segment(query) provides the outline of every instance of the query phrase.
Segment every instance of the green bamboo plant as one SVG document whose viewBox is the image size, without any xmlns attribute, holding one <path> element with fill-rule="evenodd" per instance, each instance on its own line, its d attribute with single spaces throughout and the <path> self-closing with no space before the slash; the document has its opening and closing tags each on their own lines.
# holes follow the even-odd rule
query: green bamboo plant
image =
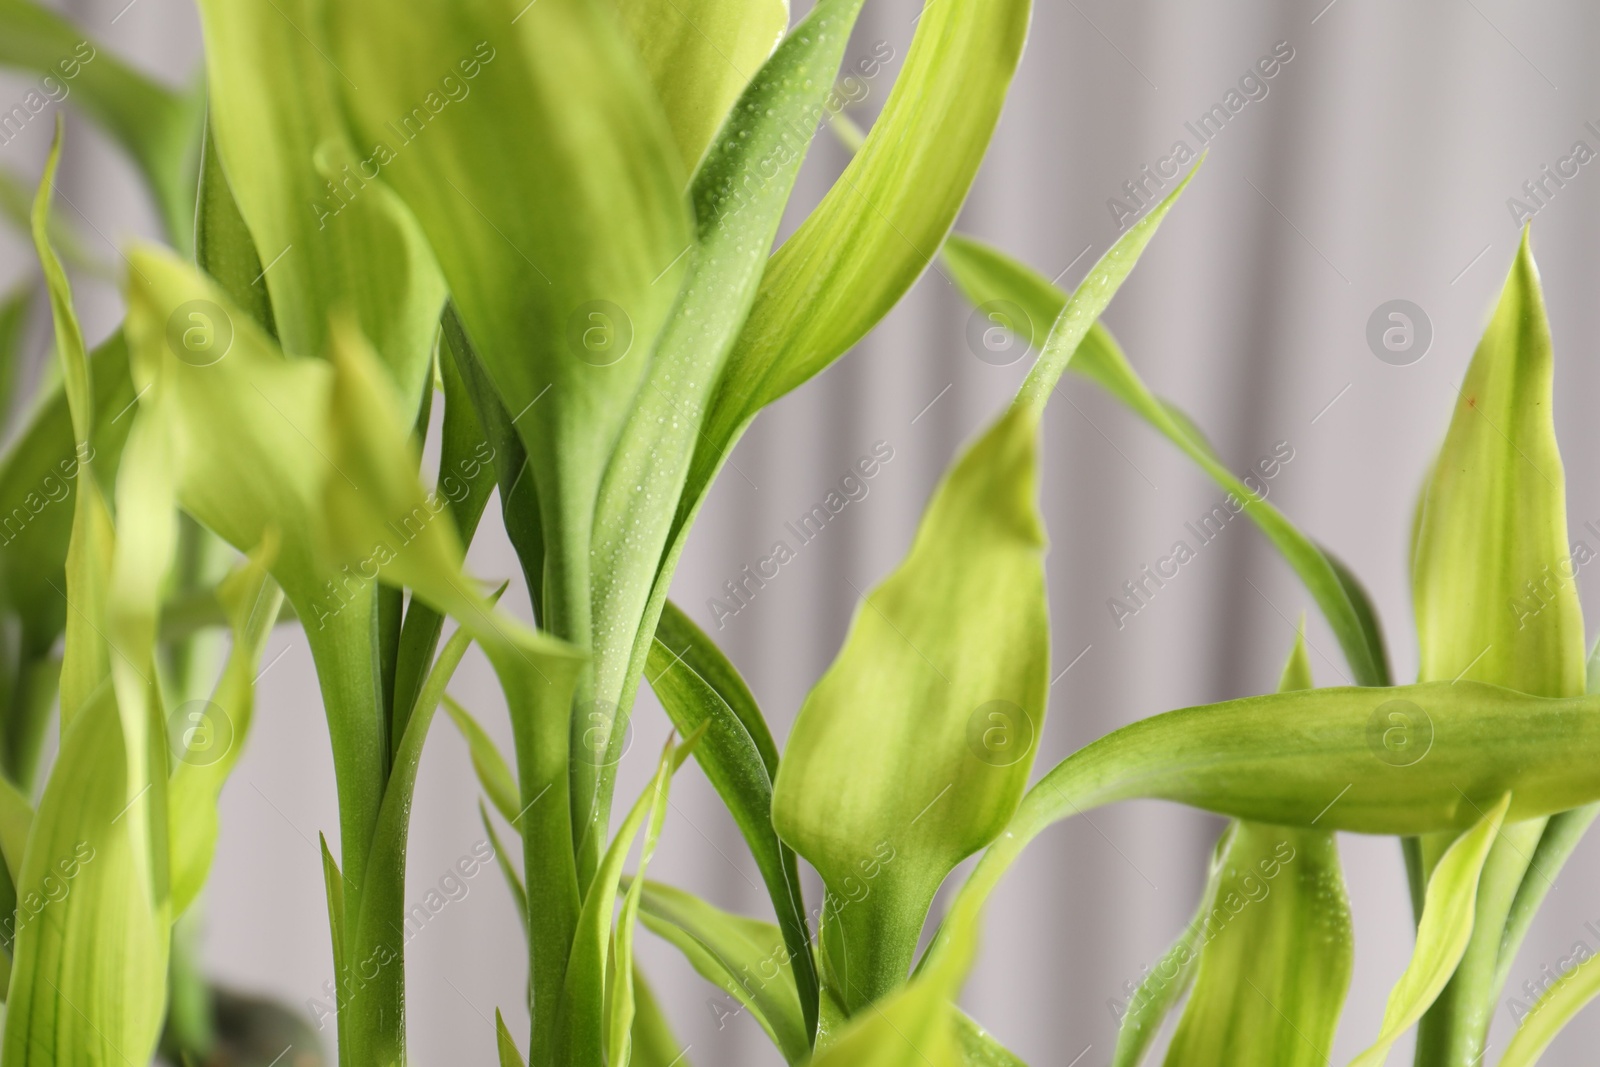
<svg viewBox="0 0 1600 1067">
<path fill-rule="evenodd" d="M 30 0 L 0 0 L 0 62 L 38 72 L 114 137 L 142 172 L 168 241 L 125 250 L 125 323 L 89 352 L 63 261 L 85 259 L 53 207 L 61 128 L 26 219 L 46 281 L 58 370 L 0 469 L 0 610 L 9 619 L 0 665 L 0 980 L 7 1004 L 0 1066 L 149 1061 L 248 1063 L 247 1039 L 225 1047 L 187 932 L 220 831 L 215 802 L 247 736 L 264 640 L 282 618 L 303 628 L 321 685 L 339 791 L 338 850 L 322 845 L 341 1065 L 388 1067 L 407 1059 L 403 889 L 410 804 L 426 740 L 441 705 L 468 744 L 486 801 L 478 806 L 527 939 L 529 1032 L 496 1031 L 500 1067 L 686 1063 L 633 954 L 641 923 L 752 1015 L 789 1064 L 1019 1064 L 955 1003 L 975 953 L 984 901 L 1020 851 L 1052 823 L 1117 799 L 1160 797 L 1227 815 L 1195 916 L 1129 1001 L 1113 1062 L 1137 1065 L 1181 1003 L 1167 1064 L 1326 1064 L 1349 981 L 1353 939 L 1334 833 L 1399 837 L 1417 916 L 1416 945 L 1362 1066 L 1416 1025 L 1421 1067 L 1481 1063 L 1493 1005 L 1544 892 L 1600 803 L 1600 697 L 1590 696 L 1551 405 L 1552 347 L 1525 236 L 1418 507 L 1412 551 L 1420 678 L 1393 687 L 1378 619 L 1357 579 L 1225 465 L 1190 418 L 1148 390 L 1099 318 L 1193 175 L 1124 235 L 1070 295 L 998 250 L 950 231 L 994 129 L 1027 32 L 1027 0 L 930 2 L 877 121 L 852 134 L 834 85 L 862 0 L 822 0 L 792 27 L 785 3 L 665 0 L 412 1 L 200 0 L 206 70 L 191 93 L 156 86 Z M 975 305 L 1003 300 L 1038 357 L 1017 396 L 951 463 L 900 566 L 871 592 L 781 750 L 735 666 L 665 594 L 695 518 L 728 453 L 760 410 L 821 372 L 871 330 L 937 256 Z M 1315 689 L 1302 633 L 1275 693 L 1169 712 L 1112 733 L 1033 779 L 1051 675 L 1037 442 L 1047 403 L 1068 369 L 1092 379 L 1189 456 L 1280 551 L 1339 641 L 1355 686 Z M 732 915 L 648 876 L 674 776 L 692 758 L 730 810 L 773 905 L 768 919 Z M 647 789 L 614 819 L 616 773 L 640 680 L 660 698 L 672 730 Z M 833 117 L 855 156 L 793 235 L 771 250 L 813 133 Z M 1528 1065 L 1600 987 L 1600 971 L 1580 963 L 1529 1014 L 1499 1062 Z M 534 623 L 512 612 L 463 562 L 495 491 Z M 446 689 L 473 642 L 492 664 L 511 718 L 510 757 Z M 0 306 L 0 371 L 15 363 L 25 297 Z M 40 784 L 34 772 L 53 711 L 61 740 Z M 976 853 L 945 914 L 931 915 L 936 892 Z M 824 898 L 807 905 L 800 860 L 821 874 Z M 438 472 L 424 485 L 422 447 L 437 442 Z"/>
</svg>

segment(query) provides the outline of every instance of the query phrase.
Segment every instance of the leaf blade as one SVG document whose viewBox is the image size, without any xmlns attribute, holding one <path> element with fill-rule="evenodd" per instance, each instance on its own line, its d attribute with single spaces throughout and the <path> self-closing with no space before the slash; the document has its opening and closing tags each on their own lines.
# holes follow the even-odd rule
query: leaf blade
<svg viewBox="0 0 1600 1067">
<path fill-rule="evenodd" d="M 957 863 L 998 836 L 1023 792 L 1043 723 L 1049 682 L 1049 639 L 1043 565 L 1044 536 L 1036 505 L 1036 443 L 1039 409 L 1026 404 L 1013 407 L 963 453 L 934 494 L 907 557 L 859 608 L 841 652 L 805 700 L 788 741 L 773 789 L 773 823 L 781 837 L 821 873 L 836 906 L 824 909 L 821 964 L 824 978 L 849 1011 L 859 1009 L 905 981 L 934 892 Z M 846 907 L 847 884 L 865 873 L 872 878 L 872 893 Z M 881 864 L 873 856 L 886 841 L 893 856 Z"/>
<path fill-rule="evenodd" d="M 1429 883 L 1412 959 L 1390 994 L 1380 1034 L 1374 1044 L 1352 1061 L 1352 1067 L 1381 1067 L 1393 1042 L 1420 1018 L 1451 977 L 1471 935 L 1479 877 L 1511 801 L 1509 794 L 1487 812 L 1473 829 L 1462 836 L 1446 851 Z"/>
<path fill-rule="evenodd" d="M 1192 423 L 1182 413 L 1150 392 L 1103 324 L 1091 325 L 1066 367 L 1093 379 L 1181 449 L 1221 487 L 1242 502 L 1244 512 L 1258 525 L 1295 571 L 1334 630 L 1358 684 L 1378 686 L 1389 685 L 1387 658 L 1375 615 L 1359 585 L 1345 569 L 1219 461 L 1208 444 L 1191 432 Z M 948 238 L 943 252 L 956 280 L 975 305 L 1004 298 L 1023 308 L 1034 331 L 1041 323 L 1057 321 L 1066 305 L 1068 297 L 1042 276 L 1000 252 L 959 233 Z"/>
</svg>

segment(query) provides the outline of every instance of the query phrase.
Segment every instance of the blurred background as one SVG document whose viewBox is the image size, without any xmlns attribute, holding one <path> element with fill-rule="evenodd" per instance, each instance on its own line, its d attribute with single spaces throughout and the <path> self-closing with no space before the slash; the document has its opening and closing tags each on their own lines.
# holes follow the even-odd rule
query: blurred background
<svg viewBox="0 0 1600 1067">
<path fill-rule="evenodd" d="M 1525 5 L 1509 0 L 1052 1 L 1040 4 L 1010 103 L 958 228 L 996 243 L 1070 288 L 1117 237 L 1123 186 L 1182 142 L 1200 148 L 1193 125 L 1275 49 L 1280 69 L 1209 142 L 1210 157 L 1105 318 L 1150 386 L 1190 411 L 1234 470 L 1288 448 L 1270 498 L 1360 575 L 1382 613 L 1397 681 L 1414 679 L 1416 661 L 1405 558 L 1413 500 L 1519 236 L 1517 199 L 1528 205 L 1557 348 L 1556 413 L 1567 467 L 1571 537 L 1600 550 L 1600 363 L 1600 165 L 1586 166 L 1538 205 L 1521 188 L 1583 143 L 1600 152 L 1600 9 L 1581 3 Z M 930 490 L 958 446 L 1002 407 L 1027 369 L 969 345 L 971 308 L 935 268 L 873 334 L 825 374 L 764 414 L 740 445 L 701 518 L 674 585 L 675 600 L 712 633 L 746 675 L 780 741 L 806 692 L 836 653 L 859 596 L 903 555 Z M 1047 414 L 1043 476 L 1056 678 L 1039 760 L 1041 770 L 1107 731 L 1162 710 L 1272 690 L 1303 611 L 1319 685 L 1347 681 L 1336 642 L 1293 577 L 1253 526 L 1234 522 L 1133 616 L 1118 619 L 1107 604 L 1223 495 L 1171 447 L 1087 382 L 1068 376 Z M 1159 957 L 1192 912 L 1220 820 L 1169 805 L 1136 802 L 1053 828 L 1010 874 L 988 911 L 982 955 L 964 996 L 967 1009 L 1031 1064 L 1101 1067 L 1109 1062 L 1124 985 Z M 217 976 L 315 1011 L 332 976 L 316 835 L 338 830 L 331 762 L 310 656 L 295 629 L 281 628 L 269 649 L 254 736 L 223 798 L 223 834 L 206 904 L 205 954 Z M 523 1028 L 524 960 L 512 906 L 498 875 L 488 868 L 407 946 L 415 1063 L 492 1063 L 494 1008 Z M 104 272 L 76 278 L 91 342 L 120 321 L 117 248 L 156 227 L 131 167 L 70 105 L 62 194 L 67 219 Z M 1355 977 L 1333 1062 L 1345 1062 L 1376 1034 L 1385 998 L 1410 953 L 1411 923 L 1399 850 L 1393 839 L 1340 838 L 1357 934 Z M 694 767 L 681 774 L 654 874 L 731 909 L 764 916 L 767 901 L 737 832 Z M 419 899 L 483 838 L 466 748 L 442 716 L 423 762 L 410 846 L 410 895 Z M 641 934 L 641 954 L 694 1065 L 779 1064 L 754 1023 L 660 942 Z M 63 6 L 99 44 L 175 86 L 197 76 L 200 32 L 186 0 L 76 0 Z M 1600 836 L 1590 835 L 1561 876 L 1515 967 L 1505 997 L 1582 945 L 1600 952 Z M 894 455 L 856 500 L 720 630 L 707 602 L 881 441 Z M 846 62 L 881 61 L 852 117 L 867 125 L 887 95 L 915 28 L 916 0 L 870 0 Z M 1407 366 L 1379 360 L 1367 340 L 1369 318 L 1391 300 L 1412 301 L 1430 327 L 1431 346 Z M 641 694 L 619 797 L 640 789 L 669 727 L 647 689 Z M 491 673 L 474 652 L 452 689 L 509 747 L 507 723 Z M 836 178 L 847 157 L 825 131 L 808 158 L 787 233 Z M 0 148 L 0 164 L 36 182 L 50 131 L 40 122 Z M 1544 1063 L 1592 1063 L 1600 1012 L 1567 1029 Z M 518 573 L 496 520 L 487 520 L 472 555 L 479 574 Z M 0 284 L 36 270 L 28 244 L 0 232 Z M 48 344 L 46 316 L 35 314 L 32 377 Z M 1514 1019 L 1502 1000 L 1492 1040 L 1502 1049 Z M 0 100 L 22 97 L 30 79 L 4 75 Z M 1594 570 L 1579 577 L 1590 604 L 1600 604 Z"/>
</svg>

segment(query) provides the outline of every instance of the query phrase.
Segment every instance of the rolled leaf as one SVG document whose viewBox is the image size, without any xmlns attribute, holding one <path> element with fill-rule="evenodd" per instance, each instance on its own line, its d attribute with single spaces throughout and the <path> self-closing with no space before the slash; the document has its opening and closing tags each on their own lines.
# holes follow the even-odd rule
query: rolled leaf
<svg viewBox="0 0 1600 1067">
<path fill-rule="evenodd" d="M 44 272 L 73 443 L 78 491 L 72 515 L 71 537 L 65 557 L 65 587 L 54 590 L 68 605 L 60 691 L 61 717 L 64 726 L 111 675 L 111 650 L 106 635 L 114 534 L 109 509 L 91 466 L 93 431 L 97 421 L 87 353 L 67 276 L 50 243 L 48 220 L 62 144 L 62 125 L 58 118 L 56 133 L 34 202 L 31 221 L 34 243 Z"/>
<path fill-rule="evenodd" d="M 934 961 L 925 960 L 917 976 L 867 1011 L 858 1014 L 836 1032 L 821 1031 L 811 1067 L 856 1067 L 862 1063 L 878 1067 L 962 1067 L 971 1048 L 970 1029 L 959 1022 L 960 1013 L 953 1007 L 977 950 L 977 932 L 982 903 L 975 898 L 957 899 L 942 926 L 946 950 Z"/>
<path fill-rule="evenodd" d="M 500 1067 L 526 1067 L 526 1064 L 515 1044 L 504 1022 L 501 1013 L 497 1007 L 495 1021 L 497 1050 Z"/>
<path fill-rule="evenodd" d="M 1567 540 L 1564 479 L 1552 414 L 1553 353 L 1538 278 L 1526 229 L 1499 302 L 1467 371 L 1445 442 L 1433 467 L 1422 508 L 1413 563 L 1413 592 L 1419 644 L 1419 681 L 1471 678 L 1545 696 L 1572 696 L 1585 691 L 1584 627 Z M 1520 945 L 1504 936 L 1514 901 L 1530 877 L 1548 883 L 1555 871 L 1529 869 L 1547 826 L 1537 821 L 1507 827 L 1485 864 L 1473 937 L 1457 974 L 1419 1028 L 1419 1048 L 1428 1061 L 1451 1067 L 1469 1067 L 1483 1057 L 1501 975 Z M 1448 837 L 1423 840 L 1425 869 L 1449 841 Z"/>
</svg>

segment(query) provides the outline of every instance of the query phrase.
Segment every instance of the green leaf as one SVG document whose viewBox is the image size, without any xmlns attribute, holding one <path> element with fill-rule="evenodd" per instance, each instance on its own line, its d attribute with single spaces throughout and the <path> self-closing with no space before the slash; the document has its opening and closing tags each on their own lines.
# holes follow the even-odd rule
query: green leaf
<svg viewBox="0 0 1600 1067">
<path fill-rule="evenodd" d="M 495 852 L 497 864 L 506 882 L 517 910 L 517 914 L 525 937 L 528 932 L 527 899 L 526 890 L 522 880 L 504 847 L 481 799 L 478 805 L 481 819 L 488 839 Z"/>
<path fill-rule="evenodd" d="M 749 84 L 694 177 L 690 191 L 698 222 L 681 302 L 666 323 L 652 365 L 605 474 L 596 511 L 594 539 L 596 618 L 602 621 L 594 640 L 597 701 L 617 707 L 616 721 L 631 707 L 666 594 L 666 583 L 654 587 L 716 382 L 755 298 L 783 212 L 862 5 L 860 0 L 823 0 L 790 33 Z M 610 749 L 597 774 L 597 826 L 605 826 L 623 730 L 599 728 Z"/>
<path fill-rule="evenodd" d="M 501 1012 L 497 1007 L 496 1012 L 496 1035 L 497 1049 L 500 1067 L 527 1067 L 516 1045 L 505 1025 Z"/>
<path fill-rule="evenodd" d="M 196 215 L 196 261 L 228 294 L 235 305 L 245 312 L 270 335 L 277 337 L 271 301 L 257 248 L 228 183 L 208 120 L 202 148 Z"/>
<path fill-rule="evenodd" d="M 82 450 L 87 446 L 96 419 L 86 347 L 73 305 L 72 292 L 65 271 L 50 242 L 49 222 L 61 152 L 63 124 L 57 120 L 55 137 L 34 200 L 31 215 L 32 238 L 42 267 L 50 302 L 56 349 L 72 424 L 73 440 Z"/>
<path fill-rule="evenodd" d="M 281 591 L 267 574 L 272 548 L 269 542 L 226 578 L 217 592 L 227 610 L 234 640 L 211 700 L 182 719 L 183 750 L 172 772 L 169 790 L 169 841 L 174 915 L 182 915 L 201 891 L 210 867 L 219 829 L 217 803 L 224 783 L 240 757 L 253 718 L 254 682 L 262 655 L 283 599 Z"/>
<path fill-rule="evenodd" d="M 682 890 L 656 882 L 643 883 L 641 917 L 646 927 L 679 949 L 698 973 L 731 997 L 726 1014 L 717 1011 L 720 1020 L 747 1009 L 791 1065 L 801 1063 L 810 1053 L 810 1030 L 795 983 L 794 958 L 777 925 L 725 912 Z"/>
<path fill-rule="evenodd" d="M 716 694 L 742 726 L 769 777 L 777 774 L 780 756 L 766 720 L 742 675 L 710 637 L 702 631 L 682 609 L 670 600 L 665 603 L 656 627 L 656 640 L 667 647 L 671 657 L 684 664 Z M 697 762 L 704 762 L 708 752 L 698 746 L 695 753 Z"/>
<path fill-rule="evenodd" d="M 751 3 L 723 0 L 620 0 L 622 20 L 640 54 L 670 126 L 685 173 L 692 173 L 745 85 L 783 38 L 790 19 L 786 0 L 761 0 Z"/>
<path fill-rule="evenodd" d="M 50 222 L 51 241 L 65 263 L 75 271 L 91 277 L 114 281 L 121 272 L 97 253 L 89 251 L 79 230 L 65 219 L 60 210 L 52 211 Z M 0 167 L 0 214 L 23 235 L 31 233 L 32 184 L 6 168 Z"/>
<path fill-rule="evenodd" d="M 1500 1061 L 1500 1067 L 1531 1067 L 1538 1062 L 1549 1045 L 1571 1020 L 1600 993 L 1600 957 L 1589 956 L 1566 970 L 1545 991 L 1521 1021 Z"/>
<path fill-rule="evenodd" d="M 1352 1062 L 1352 1067 L 1381 1067 L 1393 1042 L 1420 1018 L 1451 978 L 1472 934 L 1480 874 L 1513 799 L 1508 794 L 1489 810 L 1470 831 L 1459 837 L 1444 853 L 1430 878 L 1412 959 L 1389 996 L 1378 1040 Z"/>
<path fill-rule="evenodd" d="M 1584 627 L 1567 540 L 1564 480 L 1552 415 L 1553 352 L 1538 278 L 1526 230 L 1500 299 L 1464 379 L 1446 439 L 1431 474 L 1418 527 L 1412 588 L 1419 643 L 1419 680 L 1474 679 L 1546 696 L 1569 696 L 1585 692 Z M 1543 821 L 1508 827 L 1485 864 L 1473 937 L 1457 974 L 1419 1029 L 1419 1048 L 1434 1062 L 1461 1067 L 1481 1060 L 1501 979 L 1520 943 L 1505 936 L 1508 917 L 1528 877 L 1548 881 L 1555 872 L 1528 869 L 1546 827 Z M 1423 841 L 1424 869 L 1449 842 L 1446 836 Z"/>
<path fill-rule="evenodd" d="M 189 245 L 194 218 L 196 166 L 203 104 L 199 94 L 179 94 L 150 79 L 91 42 L 71 22 L 29 0 L 0 0 L 0 64 L 25 68 L 49 77 L 56 92 L 68 94 L 127 151 L 142 171 L 171 238 L 180 248 Z M 33 89 L 42 102 L 45 95 Z"/>
<path fill-rule="evenodd" d="M 73 511 L 71 537 L 66 554 L 65 588 L 55 590 L 68 604 L 60 692 L 61 716 L 64 728 L 111 673 L 110 647 L 105 636 L 114 538 L 109 510 L 90 464 L 92 435 L 96 417 L 88 359 L 67 276 L 49 241 L 48 220 L 62 143 L 62 126 L 58 120 L 56 134 L 34 202 L 32 217 L 33 239 L 45 276 L 74 447 L 78 493 Z"/>
<path fill-rule="evenodd" d="M 109 683 L 82 707 L 65 730 L 56 768 L 47 782 L 24 856 L 18 890 L 16 941 L 1 1062 L 7 1067 L 29 1067 L 71 1063 L 148 1062 L 155 1050 L 164 1011 L 170 921 L 152 895 L 148 869 L 151 859 L 135 827 L 148 818 L 148 798 L 140 805 L 129 805 L 128 761 L 114 693 Z"/>
<path fill-rule="evenodd" d="M 641 879 L 650 857 L 650 843 L 664 819 L 671 779 L 698 737 L 692 737 L 681 744 L 667 743 L 654 776 L 622 823 L 607 850 L 584 902 L 557 1016 L 554 1062 L 585 1067 L 624 1062 L 616 1045 L 620 1013 L 627 1016 L 621 1035 L 631 1026 L 631 1006 L 619 1013 L 615 1009 L 618 998 L 628 995 L 621 989 L 631 977 L 631 959 L 619 959 L 616 969 L 621 979 L 615 984 L 607 980 L 614 928 L 620 938 L 623 922 L 632 920 L 630 905 L 625 904 L 614 927 L 613 918 L 624 860 L 642 829 L 646 829 L 646 847 L 642 849 L 636 879 Z M 603 1005 L 613 1004 L 609 1019 Z M 637 906 L 637 895 L 631 893 L 634 910 Z"/>
<path fill-rule="evenodd" d="M 94 470 L 111 474 L 116 468 L 133 419 L 127 412 L 135 394 L 130 379 L 127 347 L 119 330 L 88 356 L 94 409 L 108 414 L 95 427 L 88 448 L 80 453 L 75 446 L 69 406 L 64 388 L 57 384 L 0 463 L 0 546 L 0 603 L 22 619 L 26 648 L 35 658 L 47 653 L 67 621 L 68 607 L 64 597 L 66 556 L 76 507 L 67 503 L 79 486 L 77 479 L 83 457 L 91 460 Z"/>
<path fill-rule="evenodd" d="M 1203 943 L 1195 985 L 1167 1055 L 1168 1067 L 1225 1063 L 1265 1063 L 1322 1067 L 1326 1064 L 1351 974 L 1354 942 L 1333 833 L 1242 822 L 1236 826 L 1222 858 L 1223 875 L 1212 910 L 1202 922 Z"/>
<path fill-rule="evenodd" d="M 1042 406 L 1103 312 L 1122 283 L 1131 272 L 1158 227 L 1200 168 L 1199 162 L 1161 202 L 1122 236 L 1092 268 L 1055 317 L 1044 340 L 1040 354 L 1019 392 L 1019 397 Z"/>
<path fill-rule="evenodd" d="M 32 803 L 6 778 L 0 775 L 0 851 L 13 886 L 20 877 L 23 858 L 34 815 Z"/>
<path fill-rule="evenodd" d="M 180 502 L 189 513 L 242 552 L 260 544 L 269 527 L 278 531 L 280 543 L 273 571 L 310 632 L 321 632 L 341 611 L 342 599 L 333 599 L 324 588 L 316 532 L 322 525 L 321 483 L 341 476 L 331 462 L 326 420 L 334 369 L 322 360 L 286 358 L 269 336 L 218 286 L 164 250 L 147 245 L 131 250 L 126 332 L 141 409 L 169 424 L 175 434 Z"/>
<path fill-rule="evenodd" d="M 495 452 L 494 465 L 498 484 L 503 524 L 523 570 L 527 592 L 536 622 L 542 623 L 543 541 L 536 490 L 528 471 L 527 455 L 518 433 L 469 341 L 452 302 L 447 305 L 441 324 L 440 363 L 453 362 L 469 395 L 483 430 Z"/>
<path fill-rule="evenodd" d="M 841 652 L 801 707 L 774 784 L 773 823 L 782 838 L 817 868 L 829 892 L 822 920 L 823 980 L 852 1013 L 904 982 L 934 893 L 957 863 L 999 835 L 1024 792 L 1044 717 L 1049 683 L 1049 637 L 1043 565 L 1044 535 L 1036 507 L 1036 444 L 1039 408 L 1015 405 L 960 457 L 936 491 L 905 561 L 859 608 Z"/>
<path fill-rule="evenodd" d="M 635 961 L 633 976 L 633 987 L 636 1009 L 633 1027 L 630 1061 L 634 1067 L 692 1067 L 687 1058 L 688 1049 L 678 1041 L 643 973 Z"/>
<path fill-rule="evenodd" d="M 381 177 L 379 166 L 353 143 L 342 120 L 340 95 L 344 76 L 333 64 L 324 31 L 325 5 L 319 0 L 274 0 L 270 3 L 229 3 L 207 0 L 199 4 L 205 36 L 212 137 L 228 184 L 266 270 L 262 280 L 270 294 L 276 334 L 287 354 L 318 357 L 325 352 L 331 311 L 340 307 L 354 315 L 385 361 L 402 395 L 414 406 L 428 384 L 432 346 L 445 293 L 442 279 L 417 223 Z"/>
<path fill-rule="evenodd" d="M 1108 330 L 1096 322 L 1089 327 L 1065 366 L 1094 380 L 1182 450 L 1221 487 L 1242 503 L 1244 513 L 1259 526 L 1301 579 L 1334 630 L 1359 685 L 1388 685 L 1388 669 L 1377 619 L 1357 581 L 1339 563 L 1297 529 L 1284 515 L 1220 462 L 1206 442 L 1191 430 L 1192 422 L 1176 408 L 1152 394 L 1129 363 Z M 1069 299 L 1043 276 L 988 246 L 959 234 L 947 239 L 943 254 L 954 278 L 972 302 L 979 306 L 1004 299 L 1020 307 L 1026 318 L 1026 341 L 1035 341 L 1044 324 L 1058 321 Z M 1118 263 L 1122 258 L 1115 245 L 1103 262 Z M 1047 373 L 1059 375 L 1059 350 Z M 1118 242 L 1134 240 L 1137 226 Z M 1094 292 L 1080 284 L 1078 292 Z"/>
<path fill-rule="evenodd" d="M 519 812 L 517 782 L 494 742 L 472 715 L 452 697 L 446 694 L 444 700 L 446 711 L 468 745 L 469 753 L 480 784 L 486 795 L 505 819 L 515 826 Z"/>
<path fill-rule="evenodd" d="M 360 145 L 388 148 L 383 174 L 414 210 L 438 257 L 471 341 L 528 449 L 546 536 L 545 611 L 549 630 L 583 645 L 589 641 L 589 556 L 595 501 L 605 464 L 648 368 L 657 335 L 675 301 L 692 237 L 677 151 L 647 78 L 613 13 L 583 0 L 545 0 L 528 8 L 505 0 L 475 0 L 466 4 L 413 0 L 399 8 L 369 0 L 329 6 L 332 55 L 360 91 L 342 84 Z M 578 811 L 573 836 L 582 838 L 590 816 Z M 538 416 L 522 418 L 537 400 Z M 440 108 L 437 120 L 422 105 Z"/>
<path fill-rule="evenodd" d="M 753 306 L 717 386 L 656 582 L 658 597 L 663 599 L 688 529 L 718 471 L 746 426 L 760 409 L 821 372 L 876 325 L 927 267 L 958 213 L 985 152 L 1022 50 L 1030 11 L 1030 0 L 1001 0 L 991 3 L 929 3 L 921 16 L 903 68 L 864 145 L 815 210 L 769 261 Z"/>
<path fill-rule="evenodd" d="M 334 975 L 340 976 L 344 975 L 345 917 L 346 912 L 343 875 L 328 847 L 325 835 L 319 833 L 319 843 L 322 861 L 334 968 Z M 342 983 L 336 983 L 336 1005 L 341 1015 L 347 998 Z"/>
<path fill-rule="evenodd" d="M 975 1021 L 953 1005 L 950 1010 L 954 1021 L 956 1040 L 962 1056 L 961 1063 L 966 1067 L 1028 1067 L 1023 1061 L 1004 1047 Z"/>
<path fill-rule="evenodd" d="M 1553 887 L 1556 877 L 1586 831 L 1600 812 L 1600 805 L 1593 804 L 1551 816 L 1528 865 L 1528 871 L 1518 889 L 1506 921 L 1505 944 L 1520 945 L 1547 892 Z M 1586 667 L 1586 693 L 1600 693 L 1600 640 L 1590 651 Z M 1495 978 L 1495 988 L 1504 989 L 1516 952 L 1502 952 Z"/>
<path fill-rule="evenodd" d="M 958 212 L 986 150 L 1021 53 L 1031 6 L 1024 0 L 984 4 L 929 4 L 920 19 L 901 73 L 863 146 L 817 208 L 773 257 L 719 389 L 703 457 L 712 460 L 759 409 L 813 377 L 868 332 L 928 266 Z"/>
<path fill-rule="evenodd" d="M 1168 1014 L 1194 984 L 1200 961 L 1200 938 L 1211 915 L 1227 867 L 1223 860 L 1238 823 L 1232 823 L 1219 838 L 1208 866 L 1208 873 L 1196 913 L 1177 938 L 1131 994 L 1123 1010 L 1111 1067 L 1138 1067 Z"/>
<path fill-rule="evenodd" d="M 0 299 L 0 419 L 7 419 L 11 409 L 19 364 L 23 358 L 24 335 L 35 290 L 34 285 L 23 285 Z"/>
<path fill-rule="evenodd" d="M 633 1036 L 639 1024 L 635 998 L 634 979 L 638 972 L 633 947 L 646 870 L 658 844 L 667 809 L 666 786 L 662 786 L 652 803 L 650 815 L 644 827 L 637 872 L 625 892 L 610 945 L 611 969 L 606 977 L 605 1010 L 607 1026 L 604 1063 L 625 1067 L 631 1061 Z M 703 734 L 698 731 L 689 736 L 686 747 L 692 748 Z"/>
<path fill-rule="evenodd" d="M 802 890 L 794 852 L 784 845 L 773 828 L 771 775 L 778 769 L 777 751 L 760 710 L 742 678 L 713 642 L 670 600 L 662 614 L 649 662 L 650 682 L 674 726 L 685 736 L 708 723 L 706 734 L 695 750 L 696 759 L 741 831 L 761 872 L 795 970 L 807 1036 L 815 1031 L 818 987 Z"/>
<path fill-rule="evenodd" d="M 1470 678 L 1545 696 L 1569 696 L 1585 692 L 1585 659 L 1582 616 L 1570 565 L 1563 472 L 1552 417 L 1553 361 L 1548 322 L 1526 233 L 1498 303 L 1460 388 L 1458 402 L 1425 497 L 1415 557 L 1413 587 L 1420 651 L 1419 681 Z"/>
<path fill-rule="evenodd" d="M 1387 688 L 1340 687 L 1251 697 L 1156 715 L 1113 732 L 1075 753 L 1047 773 L 1026 795 L 1000 838 L 982 856 L 956 899 L 984 900 L 1028 843 L 1060 819 L 1120 800 L 1143 798 L 1171 800 L 1233 817 L 1296 827 L 1378 834 L 1416 834 L 1469 828 L 1509 790 L 1513 795 L 1506 816 L 1507 824 L 1574 808 L 1600 799 L 1600 783 L 1593 780 L 1589 745 L 1600 745 L 1600 697 L 1543 698 L 1470 681 Z M 1423 753 L 1402 766 L 1393 747 L 1398 729 Z M 942 953 L 942 933 L 928 955 L 937 960 Z M 1395 714 L 1410 715 L 1409 725 L 1395 725 Z"/>
<path fill-rule="evenodd" d="M 1284 1067 L 1325 1067 L 1351 976 L 1354 951 L 1351 920 L 1334 833 L 1240 821 L 1219 845 L 1212 878 L 1221 882 L 1208 888 L 1212 906 L 1200 920 L 1201 943 L 1195 985 L 1167 1054 L 1168 1067 L 1225 1063 L 1270 1063 Z M 1302 619 L 1278 692 L 1307 691 L 1313 683 Z"/>
</svg>

